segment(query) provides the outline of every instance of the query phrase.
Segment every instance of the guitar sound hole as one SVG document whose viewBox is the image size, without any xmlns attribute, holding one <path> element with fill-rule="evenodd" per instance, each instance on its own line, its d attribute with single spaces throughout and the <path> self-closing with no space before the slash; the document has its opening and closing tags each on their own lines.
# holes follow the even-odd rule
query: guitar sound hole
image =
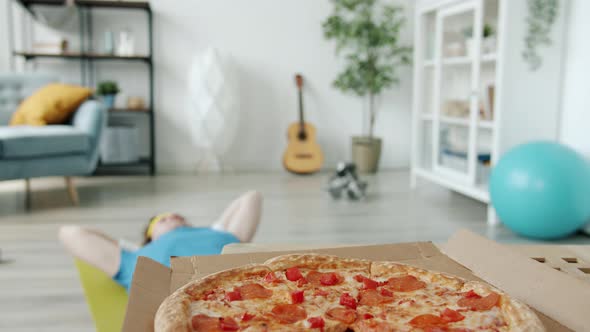
<svg viewBox="0 0 590 332">
<path fill-rule="evenodd" d="M 307 139 L 307 136 L 305 132 L 299 132 L 298 135 L 299 140 L 302 140 L 303 141 Z"/>
</svg>

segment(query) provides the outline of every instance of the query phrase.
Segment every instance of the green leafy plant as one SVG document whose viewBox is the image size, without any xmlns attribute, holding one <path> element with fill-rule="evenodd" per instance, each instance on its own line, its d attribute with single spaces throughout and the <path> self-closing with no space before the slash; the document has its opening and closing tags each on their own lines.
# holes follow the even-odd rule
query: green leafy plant
<svg viewBox="0 0 590 332">
<path fill-rule="evenodd" d="M 98 84 L 96 92 L 97 95 L 109 95 L 116 94 L 120 91 L 118 86 L 116 82 L 112 81 L 103 81 Z"/>
<path fill-rule="evenodd" d="M 490 24 L 486 23 L 483 28 L 482 30 L 482 34 L 483 38 L 487 38 L 492 36 L 496 33 L 494 29 Z M 463 34 L 466 38 L 471 38 L 473 34 L 473 27 L 470 26 L 462 30 Z"/>
<path fill-rule="evenodd" d="M 525 61 L 529 63 L 530 70 L 536 70 L 540 68 L 542 64 L 542 60 L 538 48 L 543 45 L 549 46 L 553 43 L 549 35 L 557 17 L 559 9 L 559 4 L 558 0 L 528 0 L 528 8 L 529 14 L 527 18 L 528 30 L 525 40 L 525 49 L 522 54 Z"/>
<path fill-rule="evenodd" d="M 412 49 L 400 43 L 400 31 L 405 23 L 402 8 L 390 5 L 383 5 L 377 0 L 332 0 L 334 7 L 333 13 L 323 23 L 324 38 L 335 41 L 337 54 L 342 55 L 345 61 L 345 69 L 339 73 L 333 83 L 336 88 L 344 92 L 350 92 L 362 97 L 369 96 L 369 137 L 372 137 L 376 118 L 375 97 L 388 88 L 400 82 L 397 70 L 400 66 L 410 64 Z"/>
</svg>

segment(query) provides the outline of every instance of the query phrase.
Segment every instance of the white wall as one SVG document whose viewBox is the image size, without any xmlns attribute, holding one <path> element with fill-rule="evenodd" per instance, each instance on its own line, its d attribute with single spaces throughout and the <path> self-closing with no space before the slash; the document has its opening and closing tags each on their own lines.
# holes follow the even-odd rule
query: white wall
<svg viewBox="0 0 590 332">
<path fill-rule="evenodd" d="M 590 1 L 584 0 L 570 0 L 569 24 L 570 24 L 568 37 L 563 94 L 561 132 L 561 140 L 590 158 L 590 43 L 588 39 L 590 32 L 590 21 L 588 21 L 588 13 L 590 13 Z"/>
<path fill-rule="evenodd" d="M 7 0 L 0 0 L 0 73 L 9 71 L 9 58 L 8 41 L 7 17 L 6 12 L 7 4 Z"/>
<path fill-rule="evenodd" d="M 331 3 L 327 0 L 252 0 L 246 1 L 224 0 L 153 0 L 155 52 L 157 143 L 158 167 L 161 172 L 195 171 L 199 156 L 189 139 L 192 128 L 185 120 L 187 85 L 187 71 L 194 56 L 207 47 L 214 47 L 231 56 L 237 71 L 237 79 L 240 89 L 240 123 L 237 138 L 224 161 L 237 170 L 281 170 L 282 154 L 286 146 L 286 127 L 297 117 L 297 102 L 293 76 L 297 72 L 303 73 L 306 79 L 305 102 L 307 120 L 315 124 L 318 129 L 319 141 L 326 155 L 325 167 L 332 168 L 338 161 L 350 159 L 350 137 L 361 132 L 362 104 L 358 98 L 341 94 L 330 86 L 341 66 L 335 57 L 333 43 L 324 41 L 320 24 L 331 12 Z M 386 169 L 409 166 L 411 97 L 411 67 L 400 70 L 402 84 L 384 95 L 376 133 L 384 139 L 382 167 Z M 139 49 L 145 49 L 141 15 L 101 11 L 94 18 L 98 49 L 102 42 L 102 32 L 107 27 L 116 30 L 129 26 L 140 41 Z M 145 95 L 146 78 L 139 67 L 120 65 L 99 65 L 97 75 L 99 79 L 114 78 L 120 82 L 126 93 Z M 52 60 L 38 66 L 39 70 L 52 70 L 66 76 L 68 81 L 78 79 L 77 67 Z M 408 22 L 402 38 L 408 44 L 412 42 L 413 27 L 413 0 L 390 0 L 406 6 Z M 37 32 L 37 38 L 45 34 Z"/>
</svg>

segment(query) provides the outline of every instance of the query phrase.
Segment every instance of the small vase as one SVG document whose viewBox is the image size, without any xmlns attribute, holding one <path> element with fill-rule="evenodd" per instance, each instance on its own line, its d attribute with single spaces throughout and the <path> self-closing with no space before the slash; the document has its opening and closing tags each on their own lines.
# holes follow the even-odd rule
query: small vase
<svg viewBox="0 0 590 332">
<path fill-rule="evenodd" d="M 102 100 L 105 105 L 108 109 L 110 109 L 114 108 L 116 94 L 107 94 L 109 95 L 104 95 L 102 96 Z"/>
</svg>

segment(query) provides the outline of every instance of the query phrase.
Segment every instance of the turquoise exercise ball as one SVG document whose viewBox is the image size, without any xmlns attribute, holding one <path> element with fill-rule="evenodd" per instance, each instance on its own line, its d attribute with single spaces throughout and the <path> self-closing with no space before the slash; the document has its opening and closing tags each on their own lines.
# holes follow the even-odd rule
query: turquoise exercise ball
<svg viewBox="0 0 590 332">
<path fill-rule="evenodd" d="M 552 142 L 532 142 L 515 147 L 503 155 L 498 163 L 492 170 L 489 187 L 492 204 L 501 222 L 517 234 L 538 239 L 557 239 L 571 234 L 590 221 L 590 164 L 584 157 L 564 145 Z"/>
</svg>

